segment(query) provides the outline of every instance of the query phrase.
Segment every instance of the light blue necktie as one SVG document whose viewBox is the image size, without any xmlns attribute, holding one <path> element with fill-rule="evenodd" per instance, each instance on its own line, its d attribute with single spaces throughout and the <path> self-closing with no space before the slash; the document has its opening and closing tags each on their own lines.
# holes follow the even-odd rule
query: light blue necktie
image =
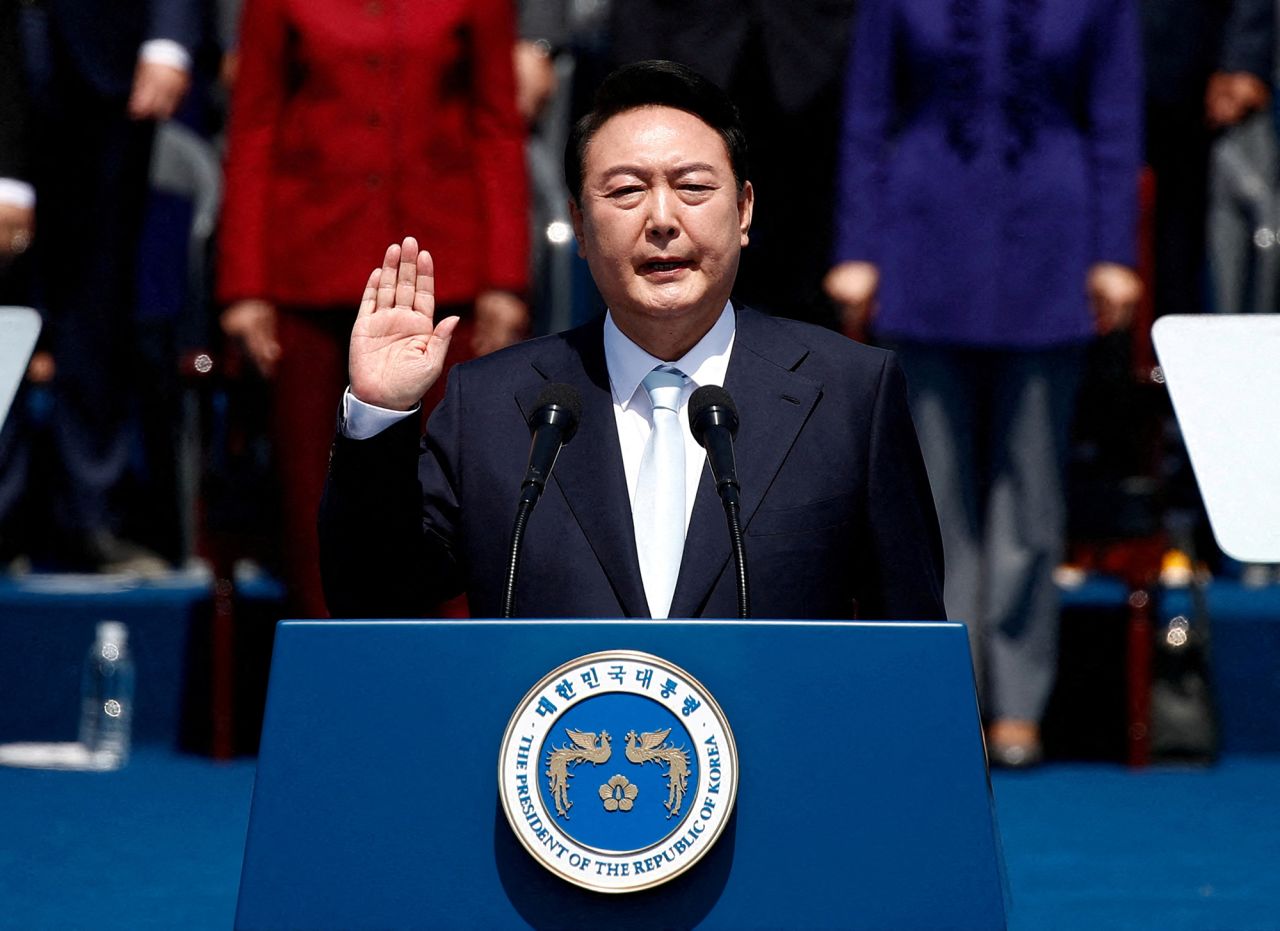
<svg viewBox="0 0 1280 931">
<path fill-rule="evenodd" d="M 670 366 L 660 366 L 648 374 L 642 382 L 653 407 L 653 428 L 642 455 L 633 510 L 633 520 L 642 579 L 652 618 L 668 617 L 682 556 L 685 534 L 685 444 L 678 413 L 682 391 L 688 377 Z"/>
</svg>

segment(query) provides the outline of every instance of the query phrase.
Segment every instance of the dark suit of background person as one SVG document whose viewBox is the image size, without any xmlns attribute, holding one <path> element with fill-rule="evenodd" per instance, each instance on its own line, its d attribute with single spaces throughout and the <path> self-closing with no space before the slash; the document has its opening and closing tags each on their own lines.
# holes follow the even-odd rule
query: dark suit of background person
<svg viewBox="0 0 1280 931">
<path fill-rule="evenodd" d="M 744 252 L 734 298 L 761 310 L 833 327 L 836 321 L 821 284 L 829 265 L 841 89 L 855 0 L 617 0 L 612 4 L 609 31 L 614 65 L 649 59 L 670 59 L 697 69 L 729 92 L 739 109 L 751 146 L 751 173 L 760 191 L 750 245 Z"/>
<path fill-rule="evenodd" d="M 1140 65 L 1137 15 L 1131 0 L 953 0 L 863 0 L 856 26 L 846 101 L 837 243 L 841 264 L 832 274 L 870 264 L 880 272 L 875 334 L 897 347 L 912 390 L 912 408 L 935 496 L 947 555 L 948 612 L 970 624 L 994 759 L 1016 765 L 1039 757 L 1038 726 L 1056 674 L 1058 597 L 1052 574 L 1065 548 L 1065 451 L 1084 349 L 1095 333 L 1121 324 L 1141 290 L 1135 274 L 1140 133 Z"/>
<path fill-rule="evenodd" d="M 23 53 L 31 105 L 31 162 L 37 197 L 33 303 L 45 310 L 45 343 L 53 357 L 54 434 L 59 458 L 54 519 L 66 537 L 60 556 L 75 567 L 98 568 L 123 554 L 114 533 L 110 496 L 125 470 L 130 453 L 130 435 L 126 425 L 134 395 L 132 327 L 137 251 L 145 203 L 154 120 L 130 116 L 168 111 L 182 91 L 171 91 L 164 107 L 138 98 L 143 46 L 150 40 L 168 40 L 181 47 L 177 56 L 194 53 L 200 32 L 200 0 L 47 0 L 21 4 Z M 183 80 L 181 67 L 172 68 L 176 81 Z"/>
<path fill-rule="evenodd" d="M 1141 9 L 1145 63 L 1145 125 L 1146 157 L 1156 180 L 1154 313 L 1196 313 L 1204 310 L 1209 149 L 1217 127 L 1231 124 L 1267 103 L 1265 93 L 1271 85 L 1276 36 L 1274 0 L 1142 0 Z M 1220 91 L 1230 95 L 1242 78 L 1256 82 L 1255 99 L 1221 107 Z M 1212 107 L 1205 96 L 1213 89 Z"/>
<path fill-rule="evenodd" d="M 251 355 L 272 378 L 272 429 L 282 489 L 285 576 L 294 610 L 307 617 L 325 617 L 315 537 L 315 516 L 322 490 L 333 422 L 333 399 L 347 383 L 347 350 L 354 314 L 349 300 L 369 275 L 369 264 L 381 246 L 411 227 L 431 239 L 438 258 L 437 298 L 471 322 L 472 308 L 485 293 L 502 292 L 516 303 L 521 319 L 504 343 L 521 334 L 525 312 L 517 297 L 527 284 L 527 201 L 522 122 L 517 113 L 513 80 L 514 10 L 509 0 L 379 0 L 355 4 L 340 0 L 246 0 L 239 42 L 239 70 L 231 104 L 224 208 L 219 241 L 218 298 L 228 306 L 221 319 L 227 332 L 244 338 Z M 453 344 L 458 359 L 475 353 L 466 329 Z M 265 362 L 255 344 L 264 337 L 275 345 Z M 265 329 L 252 314 L 270 315 Z"/>
<path fill-rule="evenodd" d="M 22 73 L 17 3 L 4 0 L 0 5 L 0 305 L 21 304 L 30 299 L 21 279 L 28 264 L 26 253 L 30 245 L 34 216 L 34 191 L 30 183 L 27 93 Z M 27 450 L 22 440 L 23 428 L 18 426 L 22 404 L 20 400 L 0 426 L 0 522 L 0 566 L 17 556 L 22 548 L 14 538 L 13 506 L 23 492 Z"/>
<path fill-rule="evenodd" d="M 368 440 L 336 439 L 320 526 L 326 588 L 333 616 L 385 617 L 422 616 L 434 602 L 466 589 L 474 617 L 499 617 L 512 519 L 529 447 L 528 413 L 545 384 L 564 381 L 581 391 L 583 408 L 578 434 L 561 452 L 546 492 L 528 524 L 516 600 L 520 617 L 647 617 L 599 318 L 567 333 L 545 337 L 454 368 L 442 403 L 431 417 L 420 459 L 418 421 L 412 417 Z M 942 620 L 940 543 L 926 479 L 906 404 L 905 383 L 891 355 L 814 327 L 738 308 L 736 334 L 725 382 L 742 418 L 736 445 L 754 617 Z M 687 536 L 670 617 L 736 617 L 735 582 L 723 510 L 705 466 Z"/>
<path fill-rule="evenodd" d="M 0 304 L 12 304 L 26 297 L 15 290 L 13 275 L 15 264 L 30 245 L 33 216 L 31 208 L 33 193 L 30 187 L 28 96 L 23 78 L 17 3 L 5 0 L 0 5 L 0 187 L 0 210 L 6 211 L 0 217 Z"/>
</svg>

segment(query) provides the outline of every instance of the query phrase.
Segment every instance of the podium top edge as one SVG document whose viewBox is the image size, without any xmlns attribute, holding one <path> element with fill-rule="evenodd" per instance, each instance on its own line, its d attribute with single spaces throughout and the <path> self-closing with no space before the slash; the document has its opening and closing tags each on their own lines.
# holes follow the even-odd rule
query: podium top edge
<svg viewBox="0 0 1280 931">
<path fill-rule="evenodd" d="M 515 625 L 526 626 L 554 626 L 570 624 L 593 624 L 623 627 L 643 626 L 648 627 L 693 626 L 716 627 L 732 624 L 756 627 L 873 628 L 914 628 L 931 629 L 964 627 L 963 623 L 956 621 L 827 621 L 764 619 L 627 619 L 605 618 L 525 619 L 337 619 L 295 619 L 282 619 L 280 624 L 292 627 L 314 626 L 323 627 L 348 626 L 412 626 L 465 627 Z"/>
</svg>

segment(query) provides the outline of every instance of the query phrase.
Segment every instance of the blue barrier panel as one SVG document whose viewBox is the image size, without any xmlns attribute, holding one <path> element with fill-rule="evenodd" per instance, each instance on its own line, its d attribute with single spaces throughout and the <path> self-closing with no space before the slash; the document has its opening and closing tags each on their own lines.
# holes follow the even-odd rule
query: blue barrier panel
<svg viewBox="0 0 1280 931">
<path fill-rule="evenodd" d="M 78 575 L 34 575 L 0 580 L 0 698 L 0 741 L 66 741 L 76 739 L 80 710 L 81 671 L 99 620 L 119 620 L 129 627 L 129 647 L 137 673 L 133 741 L 174 747 L 180 743 L 193 626 L 200 612 L 207 614 L 212 582 L 202 573 L 175 573 L 166 580 L 145 580 L 108 576 Z"/>
</svg>

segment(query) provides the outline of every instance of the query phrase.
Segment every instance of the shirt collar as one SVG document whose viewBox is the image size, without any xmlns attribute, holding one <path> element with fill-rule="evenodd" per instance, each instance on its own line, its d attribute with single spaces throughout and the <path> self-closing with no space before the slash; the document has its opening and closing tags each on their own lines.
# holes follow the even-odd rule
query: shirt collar
<svg viewBox="0 0 1280 931">
<path fill-rule="evenodd" d="M 629 407 L 644 377 L 656 367 L 667 363 L 653 356 L 628 338 L 615 324 L 610 311 L 604 320 L 603 339 L 605 356 L 614 403 L 625 410 Z M 669 363 L 689 376 L 691 389 L 707 385 L 723 385 L 736 330 L 736 322 L 732 304 L 727 302 L 718 319 L 703 337 L 681 358 Z"/>
</svg>

